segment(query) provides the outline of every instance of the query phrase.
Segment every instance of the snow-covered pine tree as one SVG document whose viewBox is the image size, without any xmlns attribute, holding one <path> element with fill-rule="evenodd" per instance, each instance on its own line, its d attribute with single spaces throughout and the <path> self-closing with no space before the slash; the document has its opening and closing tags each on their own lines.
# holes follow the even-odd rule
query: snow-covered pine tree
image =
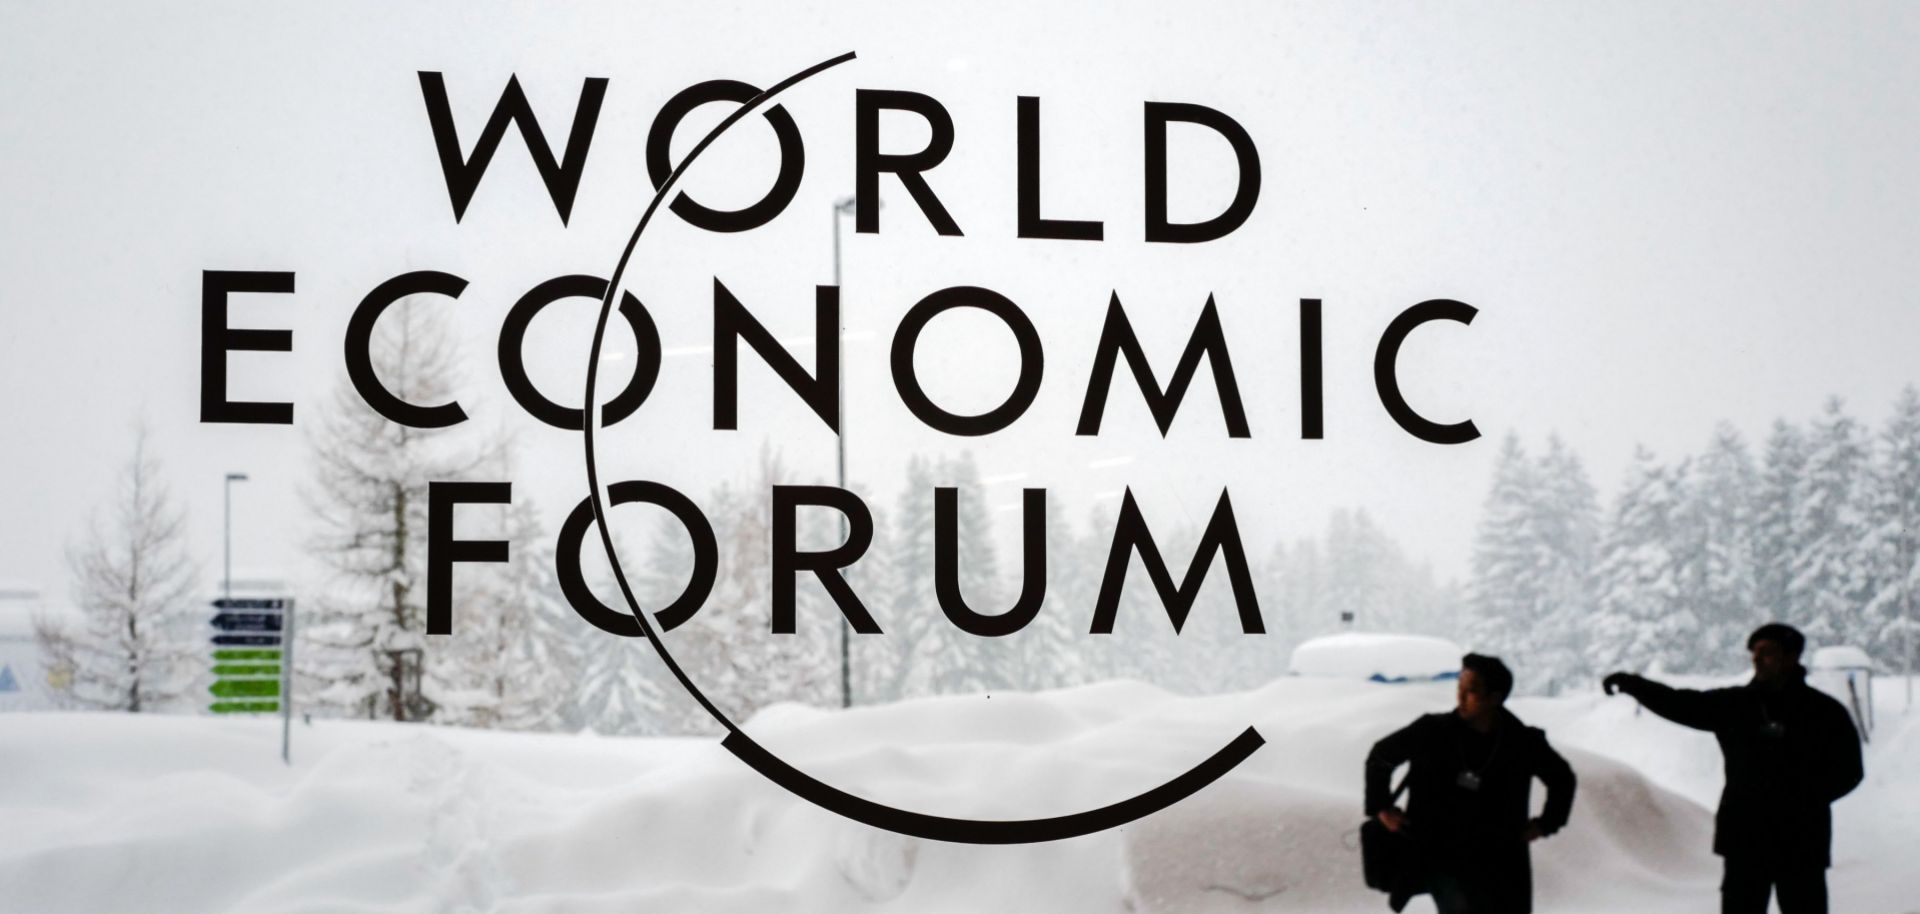
<svg viewBox="0 0 1920 914">
<path fill-rule="evenodd" d="M 1862 610 L 1872 596 L 1871 567 L 1862 548 L 1868 533 L 1865 481 L 1868 455 L 1863 429 L 1838 398 L 1831 398 L 1809 428 L 1806 469 L 1798 489 L 1793 523 L 1798 547 L 1792 565 L 1794 573 L 1788 587 L 1789 621 L 1799 625 L 1812 645 L 1859 644 L 1869 635 Z"/>
<path fill-rule="evenodd" d="M 768 690 L 767 702 L 788 701 L 823 707 L 842 706 L 841 642 L 844 614 L 814 573 L 804 572 L 797 576 L 795 591 L 796 632 L 790 635 L 772 636 L 773 664 L 769 671 L 779 674 Z M 795 535 L 802 551 L 827 552 L 846 541 L 842 514 L 829 508 L 803 509 L 796 518 Z M 881 563 L 863 556 L 841 574 L 870 615 L 885 597 L 884 589 L 871 590 L 863 571 Z M 875 541 L 884 536 L 885 513 L 872 511 Z M 848 630 L 849 664 L 851 660 L 851 639 L 860 635 Z M 769 629 L 770 618 L 761 620 L 763 636 Z M 766 475 L 765 481 L 770 493 L 774 478 Z M 847 685 L 851 688 L 851 668 Z"/>
<path fill-rule="evenodd" d="M 1521 656 L 1533 650 L 1532 636 L 1541 622 L 1541 611 L 1548 598 L 1540 573 L 1541 531 L 1537 528 L 1538 472 L 1515 435 L 1508 435 L 1503 444 L 1475 534 L 1468 599 L 1470 614 L 1469 639 L 1475 649 L 1488 653 Z"/>
<path fill-rule="evenodd" d="M 1086 540 L 1077 533 L 1061 499 L 1050 489 L 1045 499 L 1045 527 L 1047 563 L 1047 592 L 1038 616 L 1022 630 L 1008 637 L 1019 656 L 1019 687 L 1031 690 L 1057 688 L 1087 681 L 1088 670 L 1081 649 L 1086 621 L 1091 618 L 1093 603 L 1098 590 L 1099 564 Z"/>
<path fill-rule="evenodd" d="M 1431 594 L 1431 608 L 1427 613 L 1427 618 L 1434 620 L 1433 624 L 1415 631 L 1458 641 L 1462 638 L 1466 616 L 1466 592 L 1464 583 L 1453 579 L 1442 581 L 1438 579 L 1429 563 L 1422 563 L 1419 572 L 1424 583 L 1423 592 Z"/>
<path fill-rule="evenodd" d="M 1262 605 L 1270 608 L 1270 614 L 1283 620 L 1285 639 L 1281 646 L 1288 651 L 1303 641 L 1340 630 L 1342 626 L 1336 612 L 1329 608 L 1327 597 L 1327 572 L 1321 544 L 1316 538 L 1302 538 L 1290 547 L 1277 543 L 1264 576 L 1276 598 Z"/>
<path fill-rule="evenodd" d="M 878 498 L 867 498 L 874 520 L 874 538 L 868 552 L 851 570 L 849 580 L 882 631 L 878 634 L 851 633 L 848 638 L 850 702 L 856 706 L 897 700 L 904 681 L 900 651 L 897 606 L 901 602 L 900 589 L 914 585 L 902 578 L 901 545 L 896 539 L 902 532 L 901 523 L 894 513 L 877 505 Z M 903 498 L 896 502 L 904 507 L 907 501 Z"/>
<path fill-rule="evenodd" d="M 1536 519 L 1529 525 L 1537 538 L 1535 567 L 1542 604 L 1537 610 L 1535 627 L 1526 641 L 1532 652 L 1514 659 L 1525 664 L 1529 690 L 1545 685 L 1551 690 L 1569 680 L 1595 673 L 1586 643 L 1595 610 L 1594 577 L 1600 534 L 1600 517 L 1595 490 L 1578 456 L 1556 435 L 1549 435 L 1547 449 L 1536 466 L 1532 510 Z"/>
<path fill-rule="evenodd" d="M 1689 544 L 1685 573 L 1680 581 L 1682 603 L 1692 608 L 1703 624 L 1694 669 L 1715 671 L 1739 664 L 1748 633 L 1767 620 L 1758 616 L 1758 570 L 1755 562 L 1757 470 L 1744 440 L 1736 429 L 1724 422 L 1718 425 L 1704 453 L 1694 464 L 1677 525 Z"/>
<path fill-rule="evenodd" d="M 1362 508 L 1333 510 L 1322 533 L 1290 543 L 1276 543 L 1257 573 L 1269 635 L 1265 639 L 1240 637 L 1232 649 L 1243 651 L 1230 680 L 1241 687 L 1256 685 L 1285 673 L 1291 650 L 1305 640 L 1345 630 L 1423 634 L 1452 638 L 1460 637 L 1462 597 L 1454 589 L 1437 585 L 1430 565 L 1416 563 Z M 1342 612 L 1352 612 L 1352 622 L 1341 622 Z"/>
<path fill-rule="evenodd" d="M 662 664 L 648 639 L 621 637 L 587 626 L 591 630 L 577 633 L 574 645 L 583 658 L 580 678 L 574 698 L 573 726 L 606 735 L 648 735 L 690 732 L 676 729 L 690 719 L 700 724 L 700 732 L 705 732 L 706 722 L 690 708 L 669 713 L 666 709 L 675 705 L 666 696 L 683 694 L 675 685 L 670 691 L 660 688 L 665 679 L 651 671 Z M 602 599 L 610 607 L 623 604 Z"/>
<path fill-rule="evenodd" d="M 981 473 L 971 450 L 956 457 L 943 458 L 936 467 L 941 484 L 957 488 L 957 560 L 958 590 L 969 606 L 984 614 L 997 614 L 1010 608 L 1014 599 L 1003 585 L 990 509 L 986 503 Z M 984 638 L 961 631 L 948 620 L 936 603 L 926 609 L 953 632 L 955 649 L 950 656 L 934 664 L 932 686 L 936 694 L 971 694 L 1018 687 L 1021 677 L 1018 653 L 1006 638 Z"/>
<path fill-rule="evenodd" d="M 580 675 L 573 700 L 574 725 L 602 734 L 643 735 L 684 732 L 689 723 L 704 731 L 709 720 L 671 677 L 648 638 L 615 636 L 577 618 L 570 622 L 573 650 L 580 659 Z M 647 549 L 633 549 L 617 529 L 613 536 L 623 562 L 622 566 L 643 612 L 654 613 L 665 607 L 680 594 L 692 575 L 694 555 L 690 537 L 675 518 L 667 514 L 647 533 Z M 620 612 L 630 611 L 613 577 L 596 534 L 590 534 L 582 550 L 583 576 L 602 605 Z"/>
<path fill-rule="evenodd" d="M 871 704 L 878 700 L 877 691 L 887 674 L 884 667 L 890 655 L 886 642 L 891 638 L 891 630 L 885 626 L 896 585 L 892 538 L 894 529 L 890 509 L 861 487 L 849 484 L 869 508 L 873 522 L 873 538 L 867 552 L 844 574 L 850 586 L 882 629 L 881 634 L 862 634 L 852 630 L 826 593 L 817 594 L 829 642 L 827 651 L 835 668 L 833 687 L 836 700 L 839 696 L 842 628 L 845 627 L 848 701 L 851 705 Z M 831 523 L 832 545 L 844 541 L 837 518 Z"/>
<path fill-rule="evenodd" d="M 472 512 L 476 515 L 491 515 L 493 530 L 470 532 L 468 538 L 504 539 L 509 545 L 508 563 L 466 565 L 455 575 L 455 632 L 437 644 L 427 658 L 425 696 L 437 706 L 436 723 L 514 730 L 547 730 L 559 727 L 567 716 L 579 664 L 571 622 L 578 620 L 565 605 L 556 580 L 552 550 L 545 546 L 537 513 L 530 503 Z"/>
<path fill-rule="evenodd" d="M 1181 657 L 1179 637 L 1172 630 L 1166 605 L 1161 598 L 1144 561 L 1135 552 L 1128 557 L 1111 634 L 1084 636 L 1104 660 L 1106 678 L 1134 679 L 1181 692 L 1193 692 L 1193 671 Z M 1169 572 L 1177 581 L 1183 579 L 1201 532 L 1192 525 L 1154 528 L 1153 516 L 1145 517 Z M 1114 501 L 1095 509 L 1102 517 L 1093 527 L 1108 533 L 1097 545 L 1096 560 L 1103 588 L 1121 503 Z M 1229 614 L 1221 609 L 1207 606 L 1213 587 L 1203 585 L 1200 597 L 1190 614 L 1189 625 L 1197 624 L 1192 614 Z M 1208 574 L 1210 585 L 1216 573 Z"/>
<path fill-rule="evenodd" d="M 887 548 L 877 558 L 886 563 L 889 586 L 886 603 L 870 607 L 884 634 L 854 640 L 859 680 L 855 691 L 863 702 L 889 702 L 929 691 L 918 657 L 945 655 L 959 633 L 946 623 L 936 604 L 933 586 L 934 555 L 933 468 L 929 459 L 915 454 L 908 459 L 905 486 L 899 496 L 892 517 L 890 535 L 883 538 Z"/>
<path fill-rule="evenodd" d="M 1663 469 L 1668 516 L 1663 546 L 1671 559 L 1675 606 L 1681 615 L 1665 629 L 1670 635 L 1663 644 L 1659 659 L 1662 670 L 1688 673 L 1724 669 L 1725 658 L 1714 655 L 1705 649 L 1712 631 L 1706 614 L 1705 583 L 1709 556 L 1707 539 L 1701 531 L 1702 519 L 1694 511 L 1699 484 L 1698 470 L 1693 457 L 1688 456 Z"/>
<path fill-rule="evenodd" d="M 49 670 L 61 672 L 58 699 L 79 708 L 136 712 L 162 710 L 182 700 L 194 677 L 194 644 L 182 637 L 183 616 L 193 611 L 196 570 L 187 555 L 183 511 L 175 505 L 143 426 L 136 431 L 134 451 L 119 481 L 106 525 L 96 515 L 84 540 L 68 550 L 68 563 L 74 579 L 74 600 L 84 617 L 84 624 L 74 628 L 46 618 L 35 618 L 35 633 Z"/>
<path fill-rule="evenodd" d="M 1382 598 L 1387 606 L 1393 607 L 1398 631 L 1454 639 L 1458 637 L 1461 611 L 1460 598 L 1453 588 L 1438 582 L 1430 563 L 1412 561 L 1396 541 L 1388 539 L 1393 558 L 1383 589 Z"/>
<path fill-rule="evenodd" d="M 1092 635 L 1090 631 L 1098 596 L 1103 583 L 1109 549 L 1118 514 L 1120 501 L 1115 497 L 1096 499 L 1087 507 L 1083 559 L 1087 564 L 1087 591 L 1071 623 L 1079 641 L 1081 662 L 1090 680 L 1140 678 L 1144 675 L 1138 662 L 1139 645 L 1121 638 L 1117 627 L 1115 635 Z M 1132 562 L 1118 622 L 1125 625 L 1136 613 L 1130 612 L 1126 601 L 1133 598 L 1136 587 L 1151 587 L 1143 573 L 1133 580 L 1139 563 Z"/>
<path fill-rule="evenodd" d="M 703 503 L 718 540 L 719 563 L 715 584 L 703 607 L 692 619 L 661 638 L 682 669 L 723 713 L 740 722 L 759 709 L 757 654 L 749 646 L 767 639 L 770 531 L 767 498 L 727 483 L 713 488 Z M 696 705 L 678 706 L 679 714 L 669 718 L 665 729 L 678 733 L 715 733 L 720 726 Z"/>
<path fill-rule="evenodd" d="M 906 484 L 895 513 L 890 576 L 895 585 L 886 617 L 875 616 L 885 632 L 883 650 L 876 650 L 877 699 L 890 700 L 918 695 L 972 693 L 1017 682 L 1016 659 L 1007 648 L 982 648 L 979 638 L 954 627 L 939 606 L 934 587 L 935 557 L 935 487 L 957 486 L 957 553 L 960 590 L 970 604 L 984 612 L 1001 612 L 998 563 L 977 467 L 970 454 L 957 460 L 946 457 L 936 462 L 915 454 L 909 461 Z M 1006 663 L 988 663 L 989 657 Z"/>
<path fill-rule="evenodd" d="M 1920 391 L 1910 385 L 1903 390 L 1879 439 L 1871 476 L 1870 530 L 1864 551 L 1875 566 L 1872 579 L 1877 585 L 1867 607 L 1867 647 L 1880 662 L 1907 675 L 1920 663 L 1920 623 L 1916 623 L 1916 602 L 1920 600 L 1920 493 Z"/>
<path fill-rule="evenodd" d="M 1589 650 L 1599 669 L 1670 670 L 1690 663 L 1699 629 L 1698 619 L 1680 602 L 1679 560 L 1674 551 L 1674 521 L 1680 498 L 1679 471 L 1659 465 L 1651 452 L 1640 446 L 1636 451 L 1601 542 L 1597 576 L 1599 601 Z"/>
<path fill-rule="evenodd" d="M 1136 555 L 1129 565 L 1128 584 L 1113 636 L 1116 645 L 1125 652 L 1132 668 L 1126 675 L 1177 693 L 1195 695 L 1227 690 L 1231 664 L 1244 647 L 1263 635 L 1244 635 L 1222 559 L 1217 556 L 1202 572 L 1206 575 L 1179 633 L 1171 627 L 1166 606 L 1145 571 L 1145 563 Z M 1175 582 L 1184 581 L 1204 529 L 1190 521 L 1178 527 L 1155 532 L 1155 540 Z"/>
<path fill-rule="evenodd" d="M 1259 583 L 1272 575 L 1262 564 L 1263 555 L 1252 551 L 1248 556 L 1250 576 L 1254 582 L 1264 633 L 1245 633 L 1223 557 L 1216 557 L 1182 638 L 1187 648 L 1181 660 L 1182 668 L 1193 672 L 1196 694 L 1210 694 L 1254 688 L 1286 674 L 1289 642 L 1284 618 Z M 1406 605 L 1393 602 L 1393 590 L 1400 582 L 1396 577 L 1381 588 L 1382 599 L 1388 604 L 1404 609 Z M 1384 544 L 1390 551 L 1398 549 L 1389 541 Z"/>
<path fill-rule="evenodd" d="M 1290 576 L 1289 565 L 1293 554 L 1284 538 L 1276 538 L 1255 575 L 1255 583 L 1266 619 L 1272 647 L 1276 649 L 1279 656 L 1284 659 L 1299 639 L 1295 607 L 1289 605 L 1287 588 Z"/>
<path fill-rule="evenodd" d="M 1399 607 L 1389 605 L 1384 597 L 1392 559 L 1385 539 L 1363 510 L 1336 509 L 1330 515 L 1325 542 L 1325 553 L 1328 564 L 1326 602 L 1329 610 L 1341 618 L 1352 616 L 1352 629 L 1360 631 L 1399 631 L 1404 629 Z"/>
<path fill-rule="evenodd" d="M 434 647 L 424 636 L 425 568 L 429 480 L 459 480 L 497 459 L 501 442 L 477 440 L 459 428 L 419 429 L 388 420 L 368 407 L 348 379 L 341 378 L 309 439 L 315 479 L 307 499 L 319 529 L 312 539 L 313 552 L 333 573 L 322 594 L 310 602 L 298 631 L 297 672 L 306 705 L 326 712 L 409 721 L 426 720 L 435 709 L 422 690 L 427 655 Z M 455 380 L 456 346 L 450 332 L 430 307 L 404 299 L 387 310 L 372 332 L 369 350 L 373 370 L 387 390 L 405 402 L 430 404 L 450 401 Z"/>
<path fill-rule="evenodd" d="M 721 485 L 704 502 L 719 545 L 719 567 L 713 592 L 693 619 L 663 636 L 665 644 L 690 678 L 717 707 L 735 721 L 744 721 L 769 704 L 788 701 L 835 707 L 839 706 L 837 642 L 829 640 L 828 631 L 837 631 L 839 614 L 807 573 L 796 588 L 796 633 L 772 634 L 771 565 L 772 486 L 784 482 L 779 458 L 769 450 L 763 450 L 757 477 L 746 486 Z M 839 541 L 824 517 L 832 512 L 801 512 L 796 533 L 803 550 L 817 551 Z M 717 724 L 692 712 L 675 723 L 675 730 L 710 733 Z"/>
<path fill-rule="evenodd" d="M 1796 558 L 1802 547 L 1802 533 L 1796 526 L 1799 499 L 1806 470 L 1808 447 L 1805 433 L 1783 420 L 1776 420 L 1768 436 L 1753 507 L 1753 558 L 1755 569 L 1755 616 L 1767 620 L 1784 620 L 1797 617 L 1792 608 L 1790 594 Z"/>
</svg>

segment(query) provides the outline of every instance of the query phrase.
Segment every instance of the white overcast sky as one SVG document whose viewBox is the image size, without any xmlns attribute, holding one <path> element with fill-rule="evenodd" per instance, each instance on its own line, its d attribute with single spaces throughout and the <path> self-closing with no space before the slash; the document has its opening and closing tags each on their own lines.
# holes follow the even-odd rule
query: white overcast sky
<svg viewBox="0 0 1920 914">
<path fill-rule="evenodd" d="M 643 145 L 655 111 L 685 85 L 720 77 L 763 85 L 849 49 L 860 59 L 796 87 L 783 101 L 805 136 L 808 167 L 797 200 L 772 224 L 744 235 L 709 236 L 668 217 L 643 245 L 630 286 L 652 307 L 670 354 L 651 402 L 609 436 L 608 478 L 661 478 L 694 494 L 749 470 L 763 438 L 775 441 L 795 482 L 832 478 L 833 437 L 750 356 L 741 432 L 712 432 L 706 346 L 716 275 L 782 337 L 810 336 L 812 285 L 830 280 L 830 203 L 851 191 L 854 90 L 903 89 L 933 94 L 953 113 L 956 147 L 929 179 L 967 235 L 937 238 L 896 182 L 884 178 L 882 232 L 846 238 L 847 430 L 851 476 L 893 501 L 907 454 L 974 452 L 1002 505 L 1027 484 L 1059 489 L 1076 511 L 1131 484 L 1157 524 L 1198 524 L 1226 486 L 1255 549 L 1318 530 L 1333 507 L 1365 507 L 1414 552 L 1459 577 L 1500 437 L 1563 435 L 1609 494 L 1636 442 L 1669 456 L 1698 449 L 1722 418 L 1758 439 L 1774 417 L 1806 418 L 1834 393 L 1875 423 L 1915 371 L 1914 251 L 1920 248 L 1919 11 L 1899 4 L 1091 3 L 975 4 L 929 13 L 900 4 L 7 4 L 0 13 L 0 575 L 67 597 L 62 551 L 106 497 L 145 414 L 212 584 L 219 572 L 221 474 L 250 473 L 234 504 L 235 564 L 304 576 L 306 434 L 343 369 L 339 345 L 351 308 L 379 282 L 410 269 L 445 269 L 472 282 L 448 311 L 468 343 L 460 399 L 478 423 L 516 428 L 523 449 L 514 493 L 557 514 L 584 494 L 578 436 L 539 426 L 511 407 L 492 355 L 501 316 L 526 289 L 563 273 L 608 273 L 646 198 Z M 1003 434 L 962 441 L 919 428 L 895 396 L 885 357 L 898 318 L 925 293 L 956 284 L 989 286 L 1023 305 L 1044 336 L 1047 375 L 1033 411 Z M 1265 184 L 1251 221 L 1228 238 L 1195 247 L 1141 242 L 1141 104 L 1147 100 L 1201 103 L 1237 118 L 1259 146 Z M 415 73 L 442 71 L 467 145 L 515 73 L 557 146 L 586 76 L 612 80 L 570 227 L 557 219 L 517 136 L 508 136 L 462 224 L 452 220 Z M 1107 298 L 1119 292 L 1164 376 L 1208 294 L 1219 303 L 1254 432 L 1229 441 L 1204 379 L 1164 441 L 1129 386 L 1117 387 L 1099 439 L 1071 434 Z M 234 398 L 295 401 L 296 426 L 215 426 L 197 422 L 201 270 L 296 270 L 299 290 L 237 305 L 236 325 L 293 329 L 295 353 L 232 357 Z M 1376 335 L 1401 308 L 1440 296 L 1476 305 L 1477 322 L 1425 328 L 1405 352 L 1408 395 L 1437 420 L 1474 419 L 1487 437 L 1463 447 L 1429 446 L 1397 430 L 1373 398 L 1370 368 Z M 1011 339 L 984 319 L 961 313 L 936 324 L 919 359 L 931 394 L 958 411 L 984 409 L 1012 384 Z M 1104 243 L 1015 240 L 1015 97 L 1041 96 L 1047 215 L 1105 220 Z M 755 200 L 773 173 L 771 134 L 756 117 L 715 146 L 686 187 L 714 206 Z M 1224 144 L 1198 130 L 1173 132 L 1173 214 L 1200 217 L 1225 203 L 1232 178 Z M 533 376 L 555 399 L 578 403 L 590 307 L 573 302 L 534 325 Z M 1326 301 L 1327 439 L 1298 440 L 1295 302 Z M 911 152 L 924 138 L 910 119 L 886 119 L 884 146 Z M 723 113 L 714 105 L 687 121 L 675 155 Z"/>
</svg>

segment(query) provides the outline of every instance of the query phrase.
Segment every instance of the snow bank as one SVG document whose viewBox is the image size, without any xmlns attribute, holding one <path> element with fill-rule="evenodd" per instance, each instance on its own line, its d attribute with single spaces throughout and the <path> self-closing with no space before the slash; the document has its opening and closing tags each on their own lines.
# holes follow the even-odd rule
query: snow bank
<svg viewBox="0 0 1920 914">
<path fill-rule="evenodd" d="M 931 699 L 839 713 L 781 706 L 752 720 L 748 732 L 805 770 L 855 793 L 927 812 L 984 817 L 1035 817 L 1101 805 L 1166 780 L 1252 724 L 1269 742 L 1230 777 L 1160 814 L 1118 830 L 1041 846 L 977 847 L 919 841 L 867 828 L 812 808 L 767 784 L 710 740 L 521 735 L 329 720 L 295 729 L 295 766 L 279 766 L 275 722 L 139 715 L 21 714 L 0 717 L 0 909 L 42 912 L 165 911 L 974 912 L 1382 911 L 1383 899 L 1360 886 L 1354 831 L 1360 819 L 1360 762 L 1372 741 L 1423 712 L 1451 706 L 1447 683 L 1391 687 L 1336 679 L 1288 678 L 1247 694 L 1183 699 L 1137 683 L 1115 682 L 1045 694 Z M 1521 716 L 1548 725 L 1582 778 L 1570 827 L 1534 850 L 1542 911 L 1691 911 L 1711 907 L 1719 863 L 1708 853 L 1710 814 L 1674 776 L 1692 750 L 1661 748 L 1687 731 L 1632 715 L 1631 701 L 1584 698 L 1524 702 Z M 1893 911 L 1920 883 L 1897 858 L 1908 843 L 1848 849 L 1835 876 L 1838 910 Z M 1842 830 L 1861 830 L 1852 813 L 1917 795 L 1880 754 L 1920 752 L 1909 728 L 1870 755 L 1872 800 L 1839 811 Z M 1581 747 L 1638 747 L 1659 778 Z M 1912 837 L 1891 824 L 1869 836 L 1875 842 Z"/>
<path fill-rule="evenodd" d="M 1449 640 L 1428 636 L 1370 633 L 1344 633 L 1311 639 L 1299 645 L 1293 652 L 1289 668 L 1294 675 L 1334 677 L 1394 682 L 1441 679 L 1457 674 L 1465 651 Z"/>
</svg>

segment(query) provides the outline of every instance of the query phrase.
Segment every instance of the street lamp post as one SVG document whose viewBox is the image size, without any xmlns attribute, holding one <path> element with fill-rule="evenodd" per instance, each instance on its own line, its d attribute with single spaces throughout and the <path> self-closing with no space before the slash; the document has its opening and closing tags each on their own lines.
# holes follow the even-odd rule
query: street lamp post
<svg viewBox="0 0 1920 914">
<path fill-rule="evenodd" d="M 843 353 L 838 363 L 836 382 L 836 401 L 838 405 L 839 428 L 836 437 L 837 486 L 842 490 L 846 490 L 846 440 L 848 413 L 845 402 Z M 838 199 L 833 205 L 833 282 L 837 294 L 842 284 L 841 251 L 841 234 L 842 216 L 854 212 L 856 197 Z M 851 707 L 850 657 L 850 625 L 843 614 L 840 627 L 840 669 L 841 707 Z M 840 313 L 841 326 L 835 330 L 840 339 L 844 340 L 845 309 L 843 298 Z M 843 542 L 850 536 L 848 519 L 843 514 L 840 525 Z"/>
<path fill-rule="evenodd" d="M 281 752 L 283 763 L 290 765 L 290 729 L 292 705 L 293 600 L 289 597 L 279 604 L 281 609 L 279 664 L 280 668 L 279 701 L 282 720 L 282 737 Z M 238 613 L 238 608 L 233 605 L 231 557 L 231 492 L 233 483 L 249 481 L 246 473 L 226 472 L 223 484 L 223 561 L 221 613 Z M 272 603 L 257 603 L 252 608 L 256 610 Z M 215 644 L 221 643 L 217 638 Z"/>
<path fill-rule="evenodd" d="M 223 528 L 223 600 L 230 603 L 231 599 L 231 487 L 234 482 L 243 482 L 248 480 L 248 476 L 243 473 L 229 472 L 225 474 L 223 500 L 224 523 Z"/>
</svg>

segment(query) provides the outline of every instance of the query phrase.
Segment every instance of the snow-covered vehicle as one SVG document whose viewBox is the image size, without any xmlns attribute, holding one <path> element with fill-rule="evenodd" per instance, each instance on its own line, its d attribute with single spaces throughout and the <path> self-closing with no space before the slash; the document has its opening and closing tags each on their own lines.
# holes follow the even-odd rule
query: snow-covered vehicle
<svg viewBox="0 0 1920 914">
<path fill-rule="evenodd" d="M 1869 656 L 1862 648 L 1849 645 L 1819 647 L 1813 652 L 1807 664 L 1810 683 L 1832 694 L 1846 706 L 1863 738 L 1870 741 L 1873 728 L 1872 699 L 1873 664 Z"/>
<path fill-rule="evenodd" d="M 1297 646 L 1291 656 L 1289 671 L 1291 675 L 1353 679 L 1395 683 L 1434 681 L 1457 678 L 1464 650 L 1452 641 L 1437 637 L 1403 634 L 1350 632 L 1310 639 Z"/>
<path fill-rule="evenodd" d="M 34 632 L 35 619 L 46 611 L 39 591 L 31 585 L 0 582 L 0 711 L 45 710 L 55 707 L 54 698 L 48 686 L 48 674 Z"/>
</svg>

